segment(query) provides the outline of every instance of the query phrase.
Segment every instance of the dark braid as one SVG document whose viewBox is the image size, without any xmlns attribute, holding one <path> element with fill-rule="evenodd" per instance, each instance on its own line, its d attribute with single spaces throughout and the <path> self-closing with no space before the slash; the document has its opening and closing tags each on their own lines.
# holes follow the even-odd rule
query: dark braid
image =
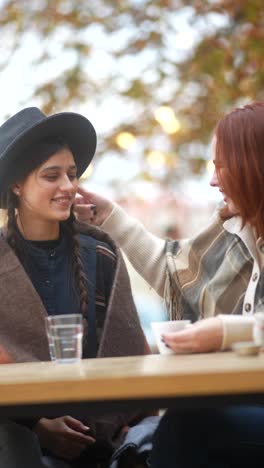
<svg viewBox="0 0 264 468">
<path fill-rule="evenodd" d="M 80 253 L 80 246 L 78 234 L 75 217 L 71 209 L 71 214 L 69 218 L 65 223 L 65 227 L 66 226 L 70 234 L 73 248 L 72 259 L 73 272 L 75 281 L 75 285 L 78 292 L 79 292 L 81 312 L 86 315 L 88 303 L 87 280 L 86 276 L 84 272 L 81 258 Z"/>
<path fill-rule="evenodd" d="M 13 191 L 9 190 L 6 195 L 7 218 L 7 230 L 6 239 L 11 248 L 12 248 L 20 260 L 22 254 L 19 236 L 16 227 L 16 213 L 15 209 L 17 205 L 17 198 Z"/>
</svg>

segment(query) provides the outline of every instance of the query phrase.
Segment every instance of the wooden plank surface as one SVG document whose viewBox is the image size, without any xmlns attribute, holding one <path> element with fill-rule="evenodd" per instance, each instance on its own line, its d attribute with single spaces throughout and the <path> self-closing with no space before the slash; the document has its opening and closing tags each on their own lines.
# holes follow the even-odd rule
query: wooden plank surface
<svg viewBox="0 0 264 468">
<path fill-rule="evenodd" d="M 264 353 L 253 357 L 239 357 L 231 352 L 204 354 L 163 356 L 159 355 L 83 360 L 79 363 L 71 364 L 58 364 L 51 362 L 42 362 L 0 365 L 0 405 L 15 404 L 78 401 L 124 400 L 133 398 L 146 398 L 181 396 L 197 396 L 254 393 L 264 393 Z"/>
</svg>

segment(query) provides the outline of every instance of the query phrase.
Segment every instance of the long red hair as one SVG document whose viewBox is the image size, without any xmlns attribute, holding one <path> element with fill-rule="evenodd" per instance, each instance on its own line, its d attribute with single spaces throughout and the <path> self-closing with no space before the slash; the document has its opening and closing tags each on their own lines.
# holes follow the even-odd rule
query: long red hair
<svg viewBox="0 0 264 468">
<path fill-rule="evenodd" d="M 258 236 L 264 237 L 264 102 L 255 102 L 235 109 L 220 120 L 217 125 L 215 130 L 216 140 L 216 154 L 215 159 L 217 175 L 223 192 L 231 199 L 238 210 L 238 212 L 242 219 L 243 224 L 250 223 L 256 230 Z M 227 206 L 221 210 L 222 219 L 226 219 L 232 216 L 229 212 Z M 220 167 L 224 168 L 220 171 Z"/>
</svg>

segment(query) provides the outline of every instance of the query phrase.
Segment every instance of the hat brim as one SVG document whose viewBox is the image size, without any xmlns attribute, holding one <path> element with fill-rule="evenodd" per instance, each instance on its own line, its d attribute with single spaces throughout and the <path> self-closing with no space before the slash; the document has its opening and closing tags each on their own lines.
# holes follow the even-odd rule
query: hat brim
<svg viewBox="0 0 264 468">
<path fill-rule="evenodd" d="M 61 137 L 69 146 L 73 154 L 77 168 L 77 176 L 80 177 L 88 166 L 93 158 L 96 148 L 96 133 L 94 127 L 88 119 L 80 114 L 68 112 L 64 112 L 49 116 L 38 122 L 33 126 L 21 134 L 7 147 L 0 160 L 0 201 L 8 186 L 7 179 L 9 179 L 10 167 L 15 164 L 19 160 L 19 156 L 31 145 L 47 137 Z M 15 173 L 15 165 L 14 170 Z"/>
</svg>

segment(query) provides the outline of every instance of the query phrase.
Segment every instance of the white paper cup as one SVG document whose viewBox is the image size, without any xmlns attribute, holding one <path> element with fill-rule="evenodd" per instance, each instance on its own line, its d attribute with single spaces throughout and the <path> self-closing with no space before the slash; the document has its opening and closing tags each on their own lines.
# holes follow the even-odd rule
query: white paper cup
<svg viewBox="0 0 264 468">
<path fill-rule="evenodd" d="M 253 327 L 253 338 L 256 345 L 264 346 L 264 311 L 259 311 L 254 314 L 254 319 L 255 319 Z"/>
<path fill-rule="evenodd" d="M 163 341 L 161 339 L 161 335 L 164 333 L 169 333 L 176 332 L 182 330 L 191 323 L 190 320 L 176 320 L 172 321 L 169 321 L 151 322 L 151 325 L 154 336 L 158 350 L 161 354 L 175 354 L 175 351 L 174 351 L 167 347 Z"/>
</svg>

